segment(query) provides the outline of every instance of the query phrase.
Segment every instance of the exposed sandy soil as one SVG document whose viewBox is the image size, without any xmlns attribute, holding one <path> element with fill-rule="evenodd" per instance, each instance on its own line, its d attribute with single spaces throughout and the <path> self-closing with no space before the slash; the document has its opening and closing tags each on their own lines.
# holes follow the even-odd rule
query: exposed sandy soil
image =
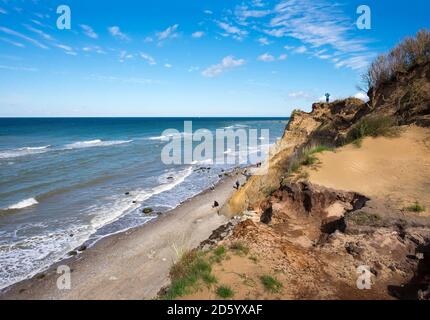
<svg viewBox="0 0 430 320">
<path fill-rule="evenodd" d="M 13 286 L 0 294 L 0 299 L 151 299 L 155 297 L 160 289 L 169 283 L 168 273 L 171 266 L 176 260 L 182 251 L 192 249 L 208 238 L 212 231 L 228 221 L 227 217 L 217 214 L 218 208 L 211 208 L 215 200 L 221 205 L 234 193 L 233 185 L 238 179 L 243 183 L 245 178 L 238 173 L 224 179 L 217 185 L 213 191 L 207 190 L 157 219 L 141 227 L 103 239 L 93 247 L 85 251 L 75 258 L 60 262 L 68 266 L 72 269 L 72 290 L 58 290 L 56 284 L 58 276 L 55 265 L 47 272 Z"/>
<path fill-rule="evenodd" d="M 312 183 L 339 190 L 345 190 L 359 192 L 373 199 L 386 200 L 399 209 L 407 207 L 418 201 L 426 207 L 427 211 L 421 214 L 426 217 L 430 214 L 430 129 L 412 126 L 414 127 L 404 127 L 401 136 L 396 138 L 387 138 L 383 137 L 373 138 L 366 138 L 360 148 L 350 145 L 344 147 L 334 152 L 325 152 L 318 155 L 320 162 L 315 168 L 306 171 L 310 173 L 309 179 Z"/>
<path fill-rule="evenodd" d="M 233 243 L 238 241 L 247 246 L 249 254 L 240 256 L 230 250 L 222 261 L 213 266 L 213 274 L 219 282 L 209 287 L 203 284 L 194 293 L 182 299 L 219 299 L 215 289 L 221 285 L 229 285 L 234 292 L 234 299 L 395 299 L 393 294 L 413 277 L 419 259 L 416 247 L 416 243 L 426 243 L 430 236 L 429 228 L 430 188 L 430 129 L 406 126 L 399 138 L 366 138 L 360 148 L 351 145 L 329 152 L 318 154 L 319 164 L 308 170 L 311 183 L 321 186 L 312 190 L 314 199 L 312 205 L 320 203 L 322 207 L 321 217 L 312 212 L 299 211 L 303 199 L 296 198 L 297 203 L 282 190 L 270 198 L 273 218 L 269 224 L 261 223 L 262 211 L 248 212 L 249 217 L 234 228 L 233 235 L 217 243 L 228 248 Z M 322 197 L 317 188 L 342 195 L 343 190 L 358 192 L 371 199 L 362 209 L 369 214 L 377 214 L 380 219 L 378 226 L 349 225 L 346 232 L 322 233 L 321 222 L 325 219 L 334 219 L 344 216 L 351 208 L 348 203 L 329 196 Z M 371 271 L 372 286 L 370 290 L 360 290 L 357 286 L 357 267 L 367 265 Z M 271 275 L 282 283 L 283 289 L 276 293 L 270 292 L 261 284 L 261 275 Z M 422 213 L 405 212 L 403 207 L 415 204 L 415 200 L 426 206 L 427 211 Z M 410 224 L 403 228 L 396 225 L 405 218 Z"/>
</svg>

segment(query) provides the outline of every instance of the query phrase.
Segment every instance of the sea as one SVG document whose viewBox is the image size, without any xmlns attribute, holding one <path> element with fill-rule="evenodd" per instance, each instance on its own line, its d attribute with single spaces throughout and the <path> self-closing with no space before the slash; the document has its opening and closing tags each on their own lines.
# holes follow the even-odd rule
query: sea
<svg viewBox="0 0 430 320">
<path fill-rule="evenodd" d="M 206 129 L 215 135 L 215 131 L 221 129 L 261 130 L 269 129 L 269 139 L 260 137 L 260 146 L 272 145 L 282 136 L 289 118 L 0 118 L 0 289 L 35 275 L 67 256 L 69 252 L 85 242 L 89 247 L 104 237 L 140 226 L 174 208 L 184 201 L 217 183 L 224 172 L 247 163 L 212 163 L 212 155 L 206 159 L 187 163 L 166 164 L 162 159 L 162 152 L 174 137 L 164 134 L 165 129 L 176 129 L 180 135 L 184 135 L 184 121 L 191 121 L 193 132 L 199 129 Z M 152 208 L 156 214 L 144 214 L 142 208 Z M 226 146 L 225 155 L 233 151 Z M 249 152 L 260 152 L 254 149 Z"/>
</svg>

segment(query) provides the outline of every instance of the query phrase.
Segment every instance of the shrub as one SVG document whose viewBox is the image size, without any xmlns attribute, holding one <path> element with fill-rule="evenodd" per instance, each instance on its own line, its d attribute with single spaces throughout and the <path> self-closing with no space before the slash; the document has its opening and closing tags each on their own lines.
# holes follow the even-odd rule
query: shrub
<svg viewBox="0 0 430 320">
<path fill-rule="evenodd" d="M 430 31 L 423 29 L 416 34 L 415 38 L 409 37 L 401 42 L 387 54 L 381 55 L 372 63 L 367 72 L 363 77 L 366 84 L 369 89 L 376 88 L 381 84 L 392 79 L 397 73 L 407 71 L 415 65 L 425 63 L 430 61 Z"/>
<path fill-rule="evenodd" d="M 234 296 L 234 292 L 233 291 L 230 287 L 226 286 L 221 286 L 217 288 L 216 293 L 218 296 L 224 299 L 226 299 L 230 298 Z"/>
<path fill-rule="evenodd" d="M 278 293 L 282 288 L 283 287 L 281 283 L 275 278 L 271 276 L 267 275 L 264 275 L 260 277 L 260 279 L 261 281 L 266 290 L 267 290 L 273 293 Z"/>
</svg>

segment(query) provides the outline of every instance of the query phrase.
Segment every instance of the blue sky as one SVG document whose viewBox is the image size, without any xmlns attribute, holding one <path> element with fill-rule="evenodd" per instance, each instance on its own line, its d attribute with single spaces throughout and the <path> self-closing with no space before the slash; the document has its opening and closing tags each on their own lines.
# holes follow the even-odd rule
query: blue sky
<svg viewBox="0 0 430 320">
<path fill-rule="evenodd" d="M 0 116 L 288 116 L 294 108 L 307 109 L 327 91 L 335 98 L 356 95 L 360 77 L 367 65 L 377 54 L 385 52 L 406 36 L 413 35 L 421 28 L 429 28 L 430 3 L 420 0 L 398 1 L 367 0 L 354 1 L 302 0 L 275 1 L 257 0 L 242 1 L 228 0 L 111 1 L 87 0 L 71 1 L 0 0 Z M 357 6 L 367 4 L 372 9 L 372 30 L 360 30 L 355 26 Z M 71 8 L 71 30 L 59 30 L 56 26 L 58 6 L 64 4 Z"/>
</svg>

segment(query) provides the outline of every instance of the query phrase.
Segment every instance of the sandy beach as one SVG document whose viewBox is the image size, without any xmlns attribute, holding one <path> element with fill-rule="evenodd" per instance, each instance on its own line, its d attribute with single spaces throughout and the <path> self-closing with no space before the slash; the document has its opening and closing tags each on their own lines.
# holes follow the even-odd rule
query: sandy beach
<svg viewBox="0 0 430 320">
<path fill-rule="evenodd" d="M 84 251 L 77 256 L 67 259 L 53 266 L 45 272 L 4 289 L 0 295 L 0 299 L 150 299 L 154 298 L 161 288 L 169 284 L 169 268 L 175 262 L 182 252 L 196 247 L 212 233 L 217 228 L 228 221 L 227 217 L 218 214 L 218 208 L 211 208 L 215 200 L 221 207 L 236 190 L 232 187 L 238 179 L 242 184 L 246 178 L 237 170 L 225 177 L 217 184 L 213 190 L 207 190 L 190 199 L 179 206 L 156 219 L 140 227 L 102 239 L 92 247 Z M 56 283 L 60 275 L 56 273 L 58 265 L 68 265 L 71 270 L 71 290 L 58 290 Z"/>
</svg>

